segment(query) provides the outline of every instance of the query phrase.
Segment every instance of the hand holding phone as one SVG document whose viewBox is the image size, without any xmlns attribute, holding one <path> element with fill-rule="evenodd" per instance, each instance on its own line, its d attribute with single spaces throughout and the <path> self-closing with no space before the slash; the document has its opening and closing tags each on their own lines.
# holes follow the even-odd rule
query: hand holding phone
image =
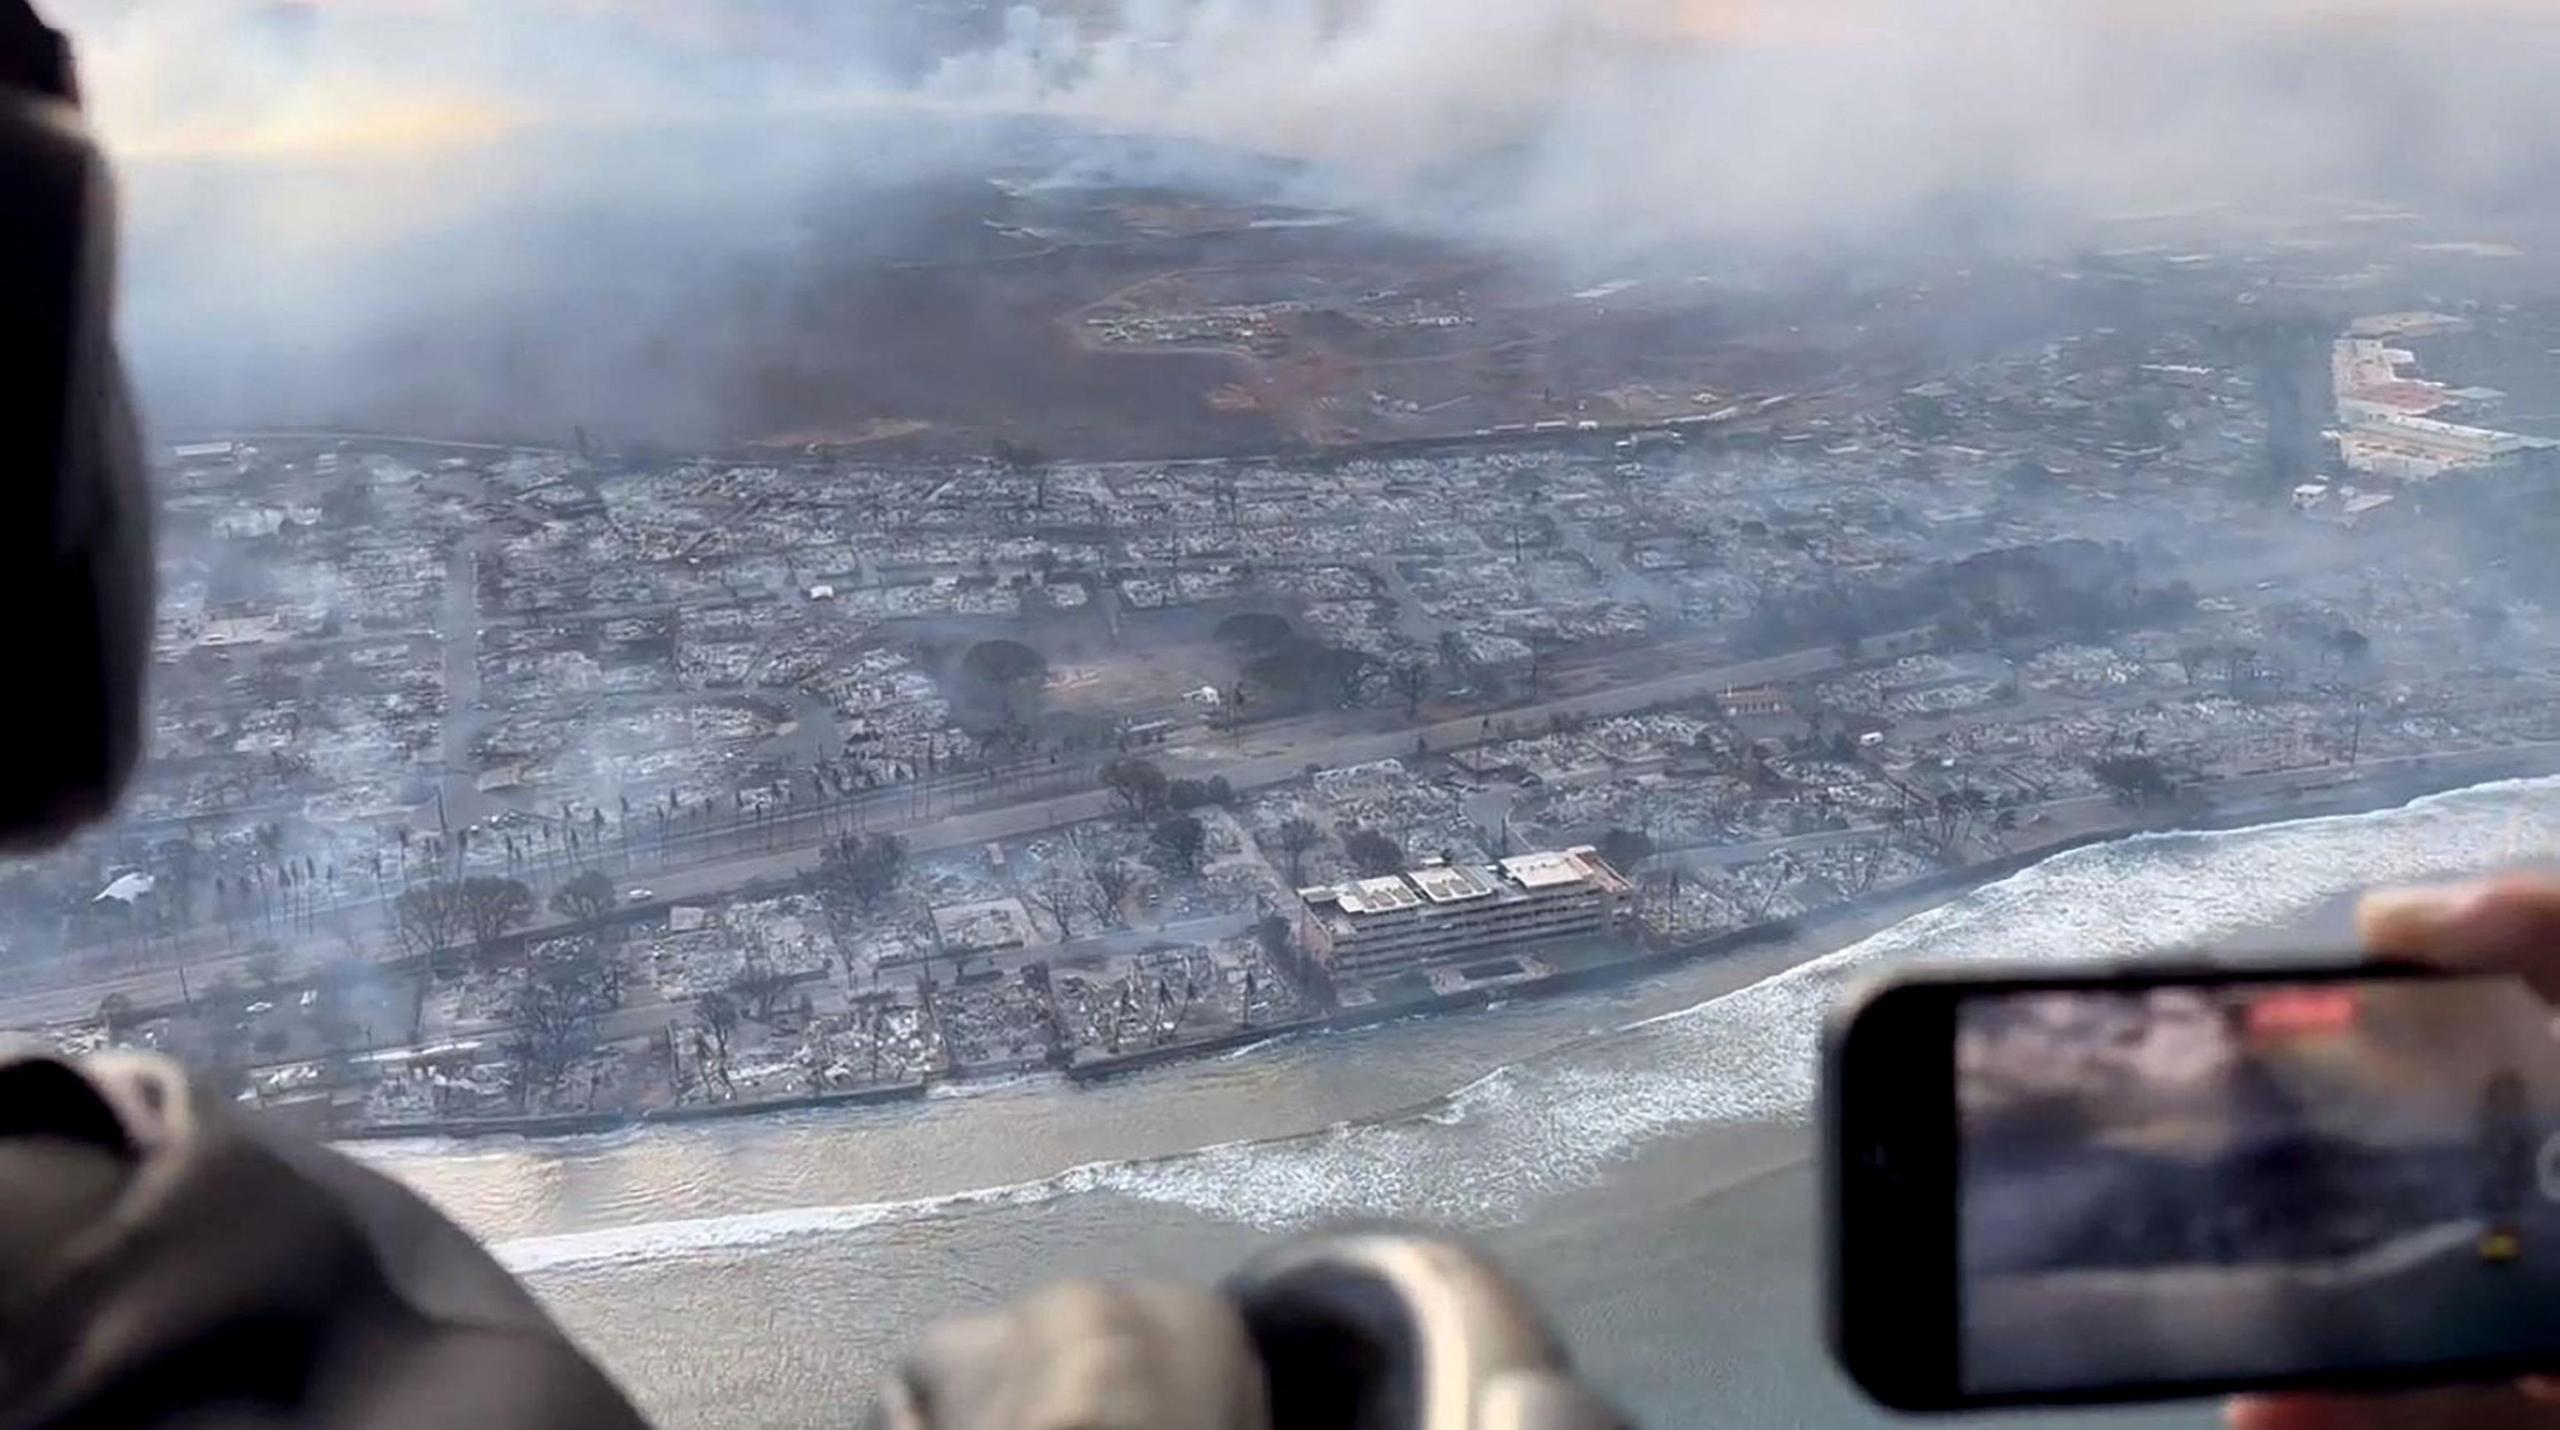
<svg viewBox="0 0 2560 1430">
<path fill-rule="evenodd" d="M 2546 875 L 2504 877 L 2462 884 L 2394 889 L 2369 896 L 2359 909 L 2358 925 L 2366 948 L 2376 955 L 2447 968 L 2509 973 L 2520 978 L 2549 1001 L 2560 1005 L 2560 880 Z M 2245 1397 L 2233 1401 L 2229 1418 L 2234 1430 L 2368 1430 L 2374 1426 L 2418 1423 L 2470 1427 L 2550 1426 L 2560 1422 L 2560 1385 L 2550 1378 L 2553 1361 L 2503 1386 L 2475 1385 L 2384 1400 L 2348 1395 L 2301 1394 Z"/>
<path fill-rule="evenodd" d="M 2376 1388 L 2517 1374 L 2560 1365 L 2560 1049 L 2550 1005 L 2515 972 L 2560 973 L 2560 884 L 2505 881 L 2480 892 L 2377 900 L 2366 924 L 2374 951 L 2441 966 L 2307 965 L 2281 969 L 2166 968 L 2139 973 L 1912 976 L 1872 992 L 1834 1022 L 1825 1075 L 1833 1344 L 1853 1378 L 1884 1402 L 1913 1409 L 2124 1399 L 2294 1385 Z M 2287 1427 L 2334 1423 L 2335 1401 L 2288 1400 L 2242 1407 Z"/>
</svg>

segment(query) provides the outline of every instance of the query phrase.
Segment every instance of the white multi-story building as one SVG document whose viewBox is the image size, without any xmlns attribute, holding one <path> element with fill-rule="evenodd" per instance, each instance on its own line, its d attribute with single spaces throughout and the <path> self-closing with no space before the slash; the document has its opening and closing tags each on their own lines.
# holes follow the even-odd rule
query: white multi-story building
<svg viewBox="0 0 2560 1430">
<path fill-rule="evenodd" d="M 2359 323 L 2349 336 L 2335 340 L 2332 351 L 2333 394 L 2343 429 L 2336 434 L 2342 463 L 2353 472 L 2417 483 L 2489 464 L 2520 451 L 2554 445 L 2544 440 L 2495 429 L 2440 420 L 2435 414 L 2490 410 L 2503 395 L 2487 388 L 2456 388 L 2411 375 L 2416 355 L 2383 341 L 2383 335 L 2443 331 L 2442 322 L 2461 327 L 2460 321 L 2431 314 L 2394 314 Z"/>
<path fill-rule="evenodd" d="M 1589 846 L 1510 857 L 1489 865 L 1431 865 L 1397 874 L 1298 890 L 1306 913 L 1301 925 L 1309 948 L 1338 977 L 1370 977 L 1472 955 L 1500 947 L 1603 932 L 1610 928 L 1631 885 Z"/>
<path fill-rule="evenodd" d="M 2351 470 L 2416 483 L 2485 465 L 2521 451 L 2554 446 L 2552 442 L 2523 435 L 2414 417 L 2390 417 L 2360 421 L 2339 435 L 2342 460 Z"/>
</svg>

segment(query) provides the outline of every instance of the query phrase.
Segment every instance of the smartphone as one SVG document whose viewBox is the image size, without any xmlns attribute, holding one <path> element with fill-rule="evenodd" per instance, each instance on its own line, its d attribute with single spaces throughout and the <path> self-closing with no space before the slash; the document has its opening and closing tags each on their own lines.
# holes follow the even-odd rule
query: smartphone
<svg viewBox="0 0 2560 1430">
<path fill-rule="evenodd" d="M 1822 1084 L 1829 1335 L 1835 1355 L 1854 1382 L 1887 1406 L 1918 1411 L 2130 1400 L 2306 1385 L 2370 1390 L 2560 1368 L 2560 1046 L 2551 1005 L 2516 980 L 2336 961 L 2240 970 L 2216 965 L 2059 975 L 2049 971 L 1902 976 L 1844 1003 L 1828 1027 Z"/>
</svg>

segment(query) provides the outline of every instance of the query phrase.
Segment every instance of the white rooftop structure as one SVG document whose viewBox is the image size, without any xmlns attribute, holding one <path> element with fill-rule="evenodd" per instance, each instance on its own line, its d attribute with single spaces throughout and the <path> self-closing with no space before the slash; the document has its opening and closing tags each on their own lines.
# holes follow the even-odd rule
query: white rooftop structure
<svg viewBox="0 0 2560 1430">
<path fill-rule="evenodd" d="M 1488 896 L 1494 892 L 1493 886 L 1471 871 L 1460 866 L 1440 865 L 1412 870 L 1406 877 L 1434 904 L 1444 904 Z"/>
<path fill-rule="evenodd" d="M 1380 913 L 1416 907 L 1422 900 L 1400 876 L 1389 875 L 1353 881 L 1340 886 L 1337 902 L 1344 911 L 1350 913 Z"/>
<path fill-rule="evenodd" d="M 1474 955 L 1504 945 L 1606 932 L 1630 886 L 1587 845 L 1565 850 L 1516 856 L 1492 865 L 1425 864 L 1402 873 L 1300 889 L 1307 915 L 1301 926 L 1315 952 L 1338 972 L 1361 977 Z"/>
<path fill-rule="evenodd" d="M 2457 316 L 2427 311 L 2407 311 L 2372 315 L 2354 319 L 2349 328 L 2350 334 L 2358 338 L 2413 337 L 2466 330 L 2471 324 Z"/>
<path fill-rule="evenodd" d="M 1524 888 L 1541 889 L 1581 882 L 1589 878 L 1585 868 L 1571 853 L 1562 851 L 1545 851 L 1506 858 L 1500 862 L 1503 871 Z"/>
</svg>

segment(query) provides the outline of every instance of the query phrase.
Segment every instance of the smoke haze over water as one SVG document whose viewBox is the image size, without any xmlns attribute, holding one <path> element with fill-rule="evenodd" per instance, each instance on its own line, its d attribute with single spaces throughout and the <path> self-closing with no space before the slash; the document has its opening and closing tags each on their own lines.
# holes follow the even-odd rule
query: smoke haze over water
<svg viewBox="0 0 2560 1430">
<path fill-rule="evenodd" d="M 55 0 L 52 12 L 80 37 L 94 108 L 129 162 L 129 333 L 146 392 L 167 425 L 442 412 L 454 429 L 546 431 L 586 418 L 692 439 L 753 428 L 739 407 L 764 357 L 795 342 L 864 343 L 864 331 L 804 332 L 776 316 L 809 309 L 862 255 L 931 247 L 930 183 L 1022 166 L 1022 120 L 1039 125 L 1038 163 L 1075 166 L 1081 132 L 1111 167 L 1267 187 L 1281 158 L 1292 196 L 1507 255 L 1587 272 L 1749 244 L 1890 254 L 1907 245 L 2070 245 L 2105 214 L 2353 195 L 2495 214 L 2532 202 L 2560 175 L 2560 17 L 2530 0 L 2248 0 L 2160 5 L 2116 0 L 1623 0 L 1131 0 L 1028 6 L 645 0 Z"/>
</svg>

